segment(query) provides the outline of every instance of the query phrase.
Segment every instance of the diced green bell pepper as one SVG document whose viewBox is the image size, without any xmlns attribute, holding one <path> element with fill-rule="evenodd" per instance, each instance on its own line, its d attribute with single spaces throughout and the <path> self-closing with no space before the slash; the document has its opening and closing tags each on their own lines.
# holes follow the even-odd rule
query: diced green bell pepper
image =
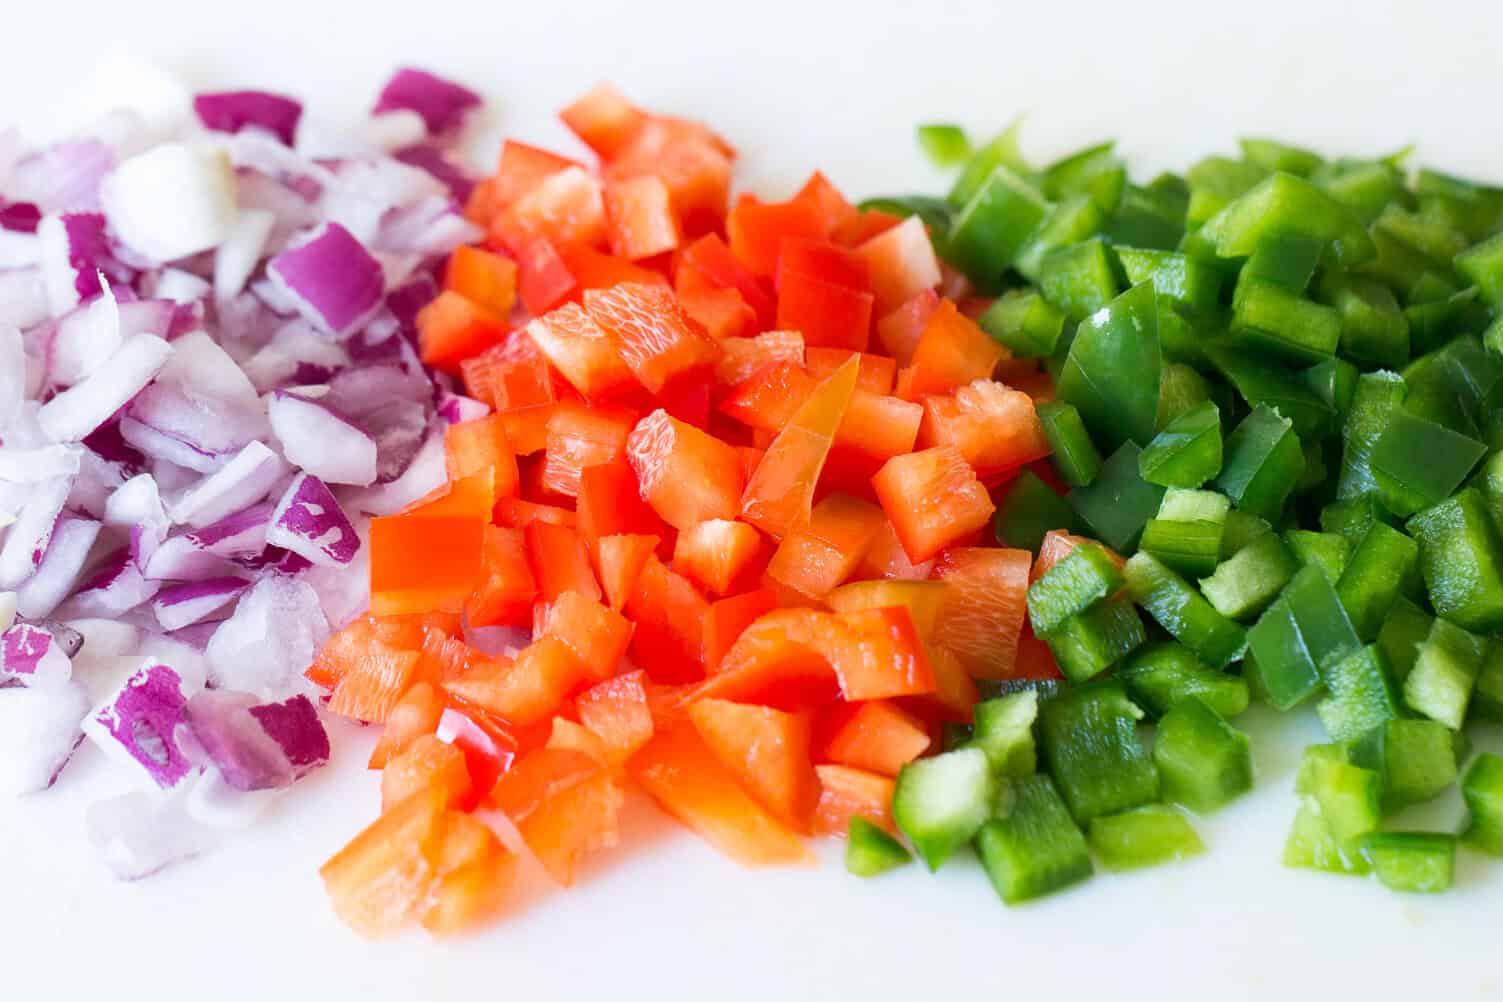
<svg viewBox="0 0 1503 1002">
<path fill-rule="evenodd" d="M 1476 721 L 1489 721 L 1495 723 L 1503 723 L 1503 642 L 1495 641 L 1489 647 L 1488 653 L 1484 659 L 1475 684 L 1469 718 Z"/>
<path fill-rule="evenodd" d="M 1503 309 L 1503 233 L 1499 233 L 1482 242 L 1475 244 L 1456 256 L 1455 267 L 1478 288 L 1483 299 L 1495 309 Z"/>
<path fill-rule="evenodd" d="M 1408 321 L 1391 290 L 1380 282 L 1365 276 L 1331 272 L 1323 276 L 1320 285 L 1320 299 L 1336 310 L 1341 326 L 1340 349 L 1342 354 L 1365 366 L 1382 367 L 1400 367 L 1408 361 L 1410 350 Z"/>
<path fill-rule="evenodd" d="M 1285 533 L 1285 540 L 1300 566 L 1314 566 L 1319 568 L 1329 580 L 1336 581 L 1340 579 L 1350 558 L 1352 546 L 1345 536 L 1335 533 L 1292 529 Z"/>
<path fill-rule="evenodd" d="M 1469 814 L 1469 823 L 1463 836 L 1468 845 L 1493 855 L 1503 857 L 1503 756 L 1483 752 L 1469 769 L 1462 783 L 1462 792 Z"/>
<path fill-rule="evenodd" d="M 1037 691 L 1026 690 L 979 702 L 974 708 L 974 722 L 969 743 L 985 752 L 995 772 L 1002 777 L 1020 779 L 1036 771 L 1037 759 L 1033 727 L 1038 714 L 1039 700 Z"/>
<path fill-rule="evenodd" d="M 1096 478 L 1102 467 L 1102 458 L 1092 441 L 1076 408 L 1067 402 L 1056 400 L 1039 405 L 1037 413 L 1051 447 L 1053 460 L 1062 480 L 1074 487 L 1086 486 Z"/>
<path fill-rule="evenodd" d="M 985 871 L 999 896 L 1008 905 L 1019 904 L 1055 892 L 1091 877 L 1093 870 L 1085 838 L 1070 815 L 1052 779 L 1039 774 L 1018 782 L 1009 812 L 984 824 L 976 839 L 976 850 Z"/>
<path fill-rule="evenodd" d="M 1242 654 L 1246 644 L 1246 633 L 1240 625 L 1218 613 L 1195 588 L 1147 552 L 1139 552 L 1129 559 L 1124 570 L 1128 588 L 1133 597 L 1164 629 L 1214 668 L 1223 668 Z"/>
<path fill-rule="evenodd" d="M 1467 488 L 1412 517 L 1405 523 L 1409 534 L 1420 542 L 1420 565 L 1430 602 L 1436 613 L 1469 630 L 1490 631 L 1503 626 L 1503 549 L 1483 496 L 1474 488 Z"/>
<path fill-rule="evenodd" d="M 936 870 L 959 848 L 969 841 L 992 814 L 998 795 L 997 780 L 986 754 L 978 748 L 966 748 L 911 762 L 903 767 L 896 780 L 892 803 L 893 818 L 930 870 Z"/>
<path fill-rule="evenodd" d="M 1220 563 L 1212 574 L 1200 582 L 1200 589 L 1217 612 L 1231 619 L 1242 620 L 1260 613 L 1278 594 L 1299 569 L 1300 563 L 1278 535 L 1270 532 L 1260 536 Z"/>
<path fill-rule="evenodd" d="M 1401 516 L 1408 516 L 1445 499 L 1460 486 L 1475 465 L 1486 454 L 1486 447 L 1480 442 L 1404 411 L 1399 411 L 1391 416 L 1386 428 L 1373 447 L 1370 457 L 1371 469 L 1380 499 L 1387 509 Z"/>
<path fill-rule="evenodd" d="M 1084 243 L 1101 229 L 1107 216 L 1091 194 L 1083 193 L 1068 198 L 1055 204 L 1047 217 L 1019 252 L 1014 267 L 1021 274 L 1032 281 L 1040 282 L 1044 273 L 1044 261 L 1052 252 Z M 1062 306 L 1056 299 L 1045 290 L 1046 297 Z M 1110 284 L 1116 285 L 1113 276 Z M 1109 273 L 1111 263 L 1107 260 Z"/>
<path fill-rule="evenodd" d="M 1260 677 L 1272 705 L 1286 711 L 1314 693 L 1322 684 L 1322 670 L 1356 650 L 1361 645 L 1333 587 L 1321 569 L 1308 566 L 1297 573 L 1277 600 L 1267 608 L 1254 626 L 1247 631 L 1248 648 L 1258 664 Z"/>
<path fill-rule="evenodd" d="M 958 125 L 947 123 L 920 124 L 917 129 L 917 138 L 920 146 L 931 162 L 940 167 L 952 167 L 962 165 L 971 155 L 971 144 L 964 130 Z"/>
<path fill-rule="evenodd" d="M 1392 813 L 1411 805 L 1432 800 L 1451 787 L 1460 776 L 1455 734 L 1440 723 L 1426 719 L 1393 719 L 1371 729 L 1350 745 L 1352 763 L 1379 773 L 1382 779 L 1382 802 L 1385 813 Z"/>
<path fill-rule="evenodd" d="M 1340 342 L 1341 328 L 1340 316 L 1333 308 L 1316 303 L 1279 284 L 1245 277 L 1238 282 L 1233 302 L 1233 322 L 1234 344 L 1295 365 L 1314 364 L 1332 356 Z"/>
<path fill-rule="evenodd" d="M 1369 864 L 1359 853 L 1343 847 L 1332 834 L 1313 797 L 1303 797 L 1283 851 L 1282 862 L 1287 867 L 1309 869 L 1338 874 L 1361 875 L 1369 873 Z"/>
<path fill-rule="evenodd" d="M 1435 619 L 1407 598 L 1401 596 L 1394 603 L 1384 621 L 1377 640 L 1392 668 L 1396 679 L 1402 684 L 1412 669 L 1418 654 L 1418 648 L 1428 635 Z"/>
<path fill-rule="evenodd" d="M 1032 472 L 1026 470 L 1013 481 L 999 505 L 994 520 L 994 530 L 997 541 L 1004 546 L 1025 549 L 1037 553 L 1044 536 L 1050 530 L 1069 525 L 1074 513 L 1068 502 Z"/>
<path fill-rule="evenodd" d="M 1426 640 L 1419 645 L 1414 665 L 1404 682 L 1403 697 L 1412 709 L 1455 730 L 1460 730 L 1465 721 L 1469 702 L 1488 647 L 1487 639 L 1443 619 L 1436 619 Z"/>
<path fill-rule="evenodd" d="M 1113 598 L 1101 601 L 1066 619 L 1055 628 L 1039 635 L 1049 647 L 1062 674 L 1072 682 L 1083 682 L 1100 674 L 1144 643 L 1146 639 L 1141 620 L 1132 604 L 1124 599 Z"/>
<path fill-rule="evenodd" d="M 1131 286 L 1150 281 L 1156 292 L 1199 314 L 1208 314 L 1216 308 L 1222 277 L 1216 270 L 1203 262 L 1173 251 L 1116 246 L 1115 251 Z"/>
<path fill-rule="evenodd" d="M 1167 487 L 1196 488 L 1216 476 L 1222 468 L 1222 439 L 1219 410 L 1213 402 L 1205 401 L 1180 415 L 1155 436 L 1139 456 L 1139 472 L 1148 482 Z"/>
<path fill-rule="evenodd" d="M 1257 539 L 1272 532 L 1272 527 L 1267 521 L 1254 515 L 1234 509 L 1228 512 L 1224 528 L 1221 555 L 1223 559 L 1229 558 Z"/>
<path fill-rule="evenodd" d="M 845 863 L 847 871 L 858 877 L 870 877 L 882 874 L 911 862 L 912 856 L 900 843 L 885 831 L 864 818 L 852 817 L 849 823 L 848 836 L 845 854 Z"/>
<path fill-rule="evenodd" d="M 1151 804 L 1113 815 L 1093 819 L 1088 825 L 1087 838 L 1090 849 L 1108 870 L 1125 871 L 1187 858 L 1204 852 L 1204 845 L 1186 817 L 1179 811 L 1165 805 Z"/>
<path fill-rule="evenodd" d="M 1153 438 L 1158 404 L 1162 363 L 1157 330 L 1157 302 L 1152 286 L 1145 284 L 1130 288 L 1080 324 L 1056 384 L 1057 397 L 1077 407 L 1094 441 L 1114 449 L 1128 440 L 1144 446 Z"/>
<path fill-rule="evenodd" d="M 1325 668 L 1322 673 L 1330 694 L 1317 705 L 1317 712 L 1328 734 L 1336 741 L 1352 740 L 1401 715 L 1401 700 L 1392 672 L 1380 650 L 1375 644 L 1360 649 Z"/>
<path fill-rule="evenodd" d="M 1423 832 L 1375 832 L 1364 836 L 1361 842 L 1361 851 L 1370 863 L 1379 881 L 1390 890 L 1418 893 L 1437 893 L 1449 889 L 1453 883 L 1456 837 L 1447 833 Z"/>
<path fill-rule="evenodd" d="M 1320 745 L 1308 749 L 1296 780 L 1297 792 L 1313 797 L 1321 817 L 1330 833 L 1346 853 L 1355 854 L 1361 837 L 1378 829 L 1381 816 L 1381 778 L 1378 773 L 1352 764 L 1342 756 L 1332 755 Z"/>
<path fill-rule="evenodd" d="M 1318 437 L 1328 433 L 1336 420 L 1336 415 L 1329 405 L 1297 374 L 1277 363 L 1261 357 L 1255 353 L 1221 344 L 1212 344 L 1205 348 L 1206 357 L 1226 378 L 1250 406 L 1271 408 L 1292 422 L 1296 434 L 1303 437 Z"/>
<path fill-rule="evenodd" d="M 1392 417 L 1400 410 L 1407 394 L 1406 384 L 1399 375 L 1389 372 L 1367 373 L 1360 377 L 1342 431 L 1344 445 L 1342 466 L 1337 492 L 1339 498 L 1348 499 L 1376 492 L 1377 486 L 1371 470 L 1370 457 L 1373 449 L 1386 430 Z"/>
<path fill-rule="evenodd" d="M 1016 358 L 1042 358 L 1052 355 L 1061 338 L 1066 320 L 1064 312 L 1049 302 L 1034 289 L 1014 289 L 997 298 L 978 319 L 978 324 L 992 338 L 1009 349 Z"/>
<path fill-rule="evenodd" d="M 958 209 L 966 205 L 985 185 L 999 166 L 1007 168 L 1020 178 L 1027 178 L 1033 173 L 1022 155 L 1020 144 L 1021 118 L 1012 122 L 1007 128 L 974 151 L 957 178 L 948 197 L 949 204 Z"/>
<path fill-rule="evenodd" d="M 1400 595 L 1404 582 L 1418 565 L 1419 544 L 1406 535 L 1381 522 L 1376 521 L 1353 551 L 1336 585 L 1338 594 L 1360 638 L 1366 643 L 1376 639 L 1391 608 Z"/>
<path fill-rule="evenodd" d="M 1055 629 L 1066 620 L 1121 589 L 1125 580 L 1116 563 L 1101 547 L 1093 544 L 1084 544 L 1074 548 L 1028 587 L 1026 596 L 1030 620 L 1034 629 L 1041 634 Z"/>
<path fill-rule="evenodd" d="M 1135 728 L 1144 713 L 1128 699 L 1122 681 L 1111 679 L 1076 688 L 1042 704 L 1040 709 L 1042 753 L 1075 820 L 1080 823 L 1156 801 L 1159 791 L 1158 774 L 1140 742 Z"/>
<path fill-rule="evenodd" d="M 1334 262 L 1347 268 L 1374 256 L 1373 241 L 1359 220 L 1348 210 L 1305 180 L 1287 173 L 1275 172 L 1230 204 L 1205 223 L 1200 235 L 1215 242 L 1217 255 L 1226 259 L 1250 256 L 1264 238 L 1276 233 L 1304 236 L 1329 244 Z"/>
<path fill-rule="evenodd" d="M 1201 226 L 1228 205 L 1254 187 L 1270 173 L 1266 168 L 1248 161 L 1220 156 L 1211 156 L 1199 161 L 1185 173 L 1190 192 L 1190 201 L 1187 216 L 1187 226 L 1193 228 Z"/>
<path fill-rule="evenodd" d="M 1225 523 L 1205 520 L 1184 521 L 1156 518 L 1150 520 L 1145 527 L 1138 546 L 1142 551 L 1152 555 L 1174 571 L 1187 576 L 1199 578 L 1212 573 L 1217 566 Z"/>
<path fill-rule="evenodd" d="M 1151 189 L 1129 184 L 1123 191 L 1118 206 L 1103 227 L 1103 235 L 1114 244 L 1153 249 L 1174 250 L 1183 236 L 1186 205 L 1175 193 Z"/>
<path fill-rule="evenodd" d="M 1269 519 L 1277 519 L 1304 465 L 1304 458 L 1299 438 L 1294 431 L 1291 422 L 1269 407 L 1258 405 L 1233 431 L 1226 441 L 1224 465 L 1214 482 L 1217 489 L 1229 496 L 1239 509 Z"/>
<path fill-rule="evenodd" d="M 1102 209 L 1109 212 L 1115 209 L 1125 185 L 1126 173 L 1123 163 L 1114 153 L 1114 142 L 1106 142 L 1085 149 L 1062 158 L 1044 169 L 1041 178 L 1041 187 L 1046 197 L 1059 202 L 1075 195 L 1088 194 L 1095 198 Z"/>
<path fill-rule="evenodd" d="M 1068 318 L 1077 322 L 1083 321 L 1105 307 L 1121 291 L 1110 252 L 1103 241 L 1097 238 L 1052 249 L 1040 259 L 1037 269 L 1040 290 L 1046 299 L 1064 311 Z M 1089 200 L 1084 200 L 1083 205 L 1095 207 Z"/>
<path fill-rule="evenodd" d="M 1264 138 L 1241 138 L 1239 142 L 1244 156 L 1247 160 L 1269 171 L 1281 171 L 1307 178 L 1323 164 L 1322 158 L 1312 151 Z"/>
<path fill-rule="evenodd" d="M 1161 717 L 1184 699 L 1192 696 L 1199 698 L 1224 718 L 1233 717 L 1245 711 L 1249 703 L 1249 690 L 1246 679 L 1212 668 L 1181 643 L 1159 642 L 1147 646 L 1134 653 L 1119 670 L 1132 700 L 1156 717 Z"/>
<path fill-rule="evenodd" d="M 999 165 L 990 174 L 954 217 L 947 235 L 946 246 L 950 262 L 984 288 L 993 286 L 1013 263 L 1018 253 L 1048 213 L 1048 203 L 1029 183 L 1008 167 Z"/>
<path fill-rule="evenodd" d="M 1168 361 L 1162 366 L 1159 402 L 1156 415 L 1155 428 L 1160 434 L 1173 422 L 1197 406 L 1211 401 L 1213 389 L 1206 379 L 1192 366 L 1179 362 Z M 1167 313 L 1162 309 L 1160 315 L 1162 336 L 1162 321 Z M 1168 312 L 1177 316 L 1171 308 Z"/>
<path fill-rule="evenodd" d="M 1087 486 L 1075 487 L 1067 496 L 1069 503 L 1095 536 L 1117 552 L 1127 552 L 1135 547 L 1146 524 L 1157 512 L 1165 492 L 1165 488 L 1144 481 L 1138 471 L 1140 450 L 1135 443 L 1127 442 L 1105 460 L 1097 477 Z"/>
<path fill-rule="evenodd" d="M 1153 748 L 1153 759 L 1160 776 L 1161 791 L 1165 799 L 1182 804 L 1199 813 L 1214 811 L 1252 788 L 1253 782 L 1250 745 L 1246 735 L 1232 727 L 1198 697 L 1189 697 L 1177 703 L 1158 723 Z"/>
</svg>

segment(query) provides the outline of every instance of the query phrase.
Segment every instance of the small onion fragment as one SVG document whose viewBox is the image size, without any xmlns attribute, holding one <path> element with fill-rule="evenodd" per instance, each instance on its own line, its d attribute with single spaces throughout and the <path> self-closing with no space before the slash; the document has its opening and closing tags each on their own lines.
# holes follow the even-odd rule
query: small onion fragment
<svg viewBox="0 0 1503 1002">
<path fill-rule="evenodd" d="M 280 703 L 261 703 L 248 693 L 209 690 L 195 695 L 188 703 L 188 717 L 198 742 L 230 788 L 245 792 L 285 787 L 328 760 L 330 747 L 327 734 L 312 701 L 302 694 Z"/>
<path fill-rule="evenodd" d="M 303 581 L 275 574 L 262 578 L 240 598 L 233 614 L 220 625 L 206 647 L 211 682 L 218 688 L 247 691 L 269 699 L 280 699 L 312 690 L 302 674 L 330 633 L 315 591 Z"/>
<path fill-rule="evenodd" d="M 413 111 L 420 115 L 430 133 L 438 134 L 458 125 L 470 110 L 481 105 L 482 99 L 474 91 L 420 69 L 408 67 L 398 70 L 383 88 L 373 109 L 375 114 L 404 109 Z"/>
<path fill-rule="evenodd" d="M 58 643 L 52 632 L 41 625 L 25 622 L 16 622 L 0 634 L 0 677 L 43 688 L 61 685 L 70 679 L 72 668 L 70 658 L 63 645 Z"/>
<path fill-rule="evenodd" d="M 89 709 L 88 693 L 79 683 L 69 682 L 51 689 L 16 687 L 0 689 L 0 794 L 23 794 L 47 789 L 54 783 L 83 738 L 80 725 Z"/>
<path fill-rule="evenodd" d="M 19 614 L 29 618 L 41 618 L 51 615 L 73 590 L 101 530 L 101 523 L 92 519 L 64 516 L 57 524 L 41 561 L 31 576 L 17 589 Z"/>
<path fill-rule="evenodd" d="M 267 271 L 275 287 L 292 300 L 300 314 L 321 328 L 339 337 L 348 336 L 367 320 L 380 304 L 385 285 L 385 276 L 380 264 L 350 231 L 338 223 L 330 222 L 271 259 Z"/>
<path fill-rule="evenodd" d="M 234 172 L 229 158 L 222 150 L 167 142 L 123 162 L 100 182 L 100 201 L 115 231 L 128 247 L 155 262 L 174 261 L 214 247 L 228 237 L 237 217 Z"/>
<path fill-rule="evenodd" d="M 208 619 L 234 601 L 249 585 L 244 579 L 233 577 L 222 577 L 176 585 L 158 592 L 151 603 L 153 613 L 162 629 L 169 632 L 176 631 Z"/>
<path fill-rule="evenodd" d="M 179 673 L 166 665 L 152 660 L 135 672 L 105 704 L 89 714 L 83 725 L 86 735 L 110 755 L 135 762 L 161 788 L 172 788 L 193 770 L 191 737 L 186 714 L 187 700 Z"/>
<path fill-rule="evenodd" d="M 322 403 L 290 391 L 276 391 L 271 397 L 268 408 L 271 426 L 288 461 L 294 465 L 328 483 L 367 486 L 377 478 L 377 443 L 369 434 Z"/>
<path fill-rule="evenodd" d="M 187 492 L 169 512 L 173 521 L 195 527 L 206 526 L 261 500 L 286 473 L 286 465 L 279 456 L 259 441 L 251 441 L 228 463 Z"/>
<path fill-rule="evenodd" d="M 204 93 L 195 96 L 193 102 L 194 111 L 202 124 L 210 130 L 233 133 L 247 127 L 255 127 L 272 133 L 285 145 L 292 146 L 302 109 L 301 103 L 283 95 L 262 91 L 247 90 Z"/>
<path fill-rule="evenodd" d="M 148 385 L 170 358 L 174 347 L 166 341 L 151 334 L 139 334 L 124 342 L 99 369 L 81 382 L 57 395 L 43 405 L 38 415 L 43 431 L 57 442 L 81 441 L 97 429 Z"/>
<path fill-rule="evenodd" d="M 359 536 L 332 493 L 319 478 L 301 473 L 293 480 L 272 515 L 267 534 L 267 543 L 286 549 L 303 557 L 313 564 L 332 567 L 351 563 L 360 547 Z"/>
</svg>

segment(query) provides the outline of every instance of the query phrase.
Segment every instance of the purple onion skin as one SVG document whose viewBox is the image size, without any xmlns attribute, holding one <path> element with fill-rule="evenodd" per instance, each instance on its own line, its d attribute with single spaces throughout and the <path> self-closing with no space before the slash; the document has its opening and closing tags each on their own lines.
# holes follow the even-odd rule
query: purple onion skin
<svg viewBox="0 0 1503 1002">
<path fill-rule="evenodd" d="M 217 131 L 235 133 L 248 126 L 259 127 L 276 135 L 284 145 L 291 146 L 302 114 L 302 104 L 295 100 L 275 93 L 251 90 L 197 94 L 193 102 L 195 113 L 206 128 Z"/>
<path fill-rule="evenodd" d="M 419 69 L 409 67 L 398 70 L 383 88 L 373 109 L 376 114 L 398 110 L 412 110 L 422 117 L 429 134 L 440 134 L 459 124 L 467 111 L 482 104 L 480 96 L 472 90 Z"/>
<path fill-rule="evenodd" d="M 29 202 L 16 202 L 6 203 L 0 200 L 0 229 L 25 233 L 35 233 L 42 217 L 42 213 L 37 205 Z"/>
<path fill-rule="evenodd" d="M 259 705 L 250 708 L 250 713 L 281 748 L 299 776 L 327 762 L 331 753 L 329 738 L 314 705 L 306 696 L 299 695 L 283 702 Z"/>
<path fill-rule="evenodd" d="M 194 766 L 182 745 L 182 736 L 188 733 L 187 702 L 182 693 L 180 676 L 172 669 L 162 664 L 152 664 L 134 674 L 121 689 L 114 702 L 96 715 L 95 721 L 145 769 L 159 786 L 170 789 L 191 772 Z"/>
<path fill-rule="evenodd" d="M 347 333 L 381 303 L 385 280 L 380 264 L 347 228 L 330 221 L 307 242 L 280 252 L 268 265 L 292 291 L 315 311 L 330 330 L 340 334 Z"/>
</svg>

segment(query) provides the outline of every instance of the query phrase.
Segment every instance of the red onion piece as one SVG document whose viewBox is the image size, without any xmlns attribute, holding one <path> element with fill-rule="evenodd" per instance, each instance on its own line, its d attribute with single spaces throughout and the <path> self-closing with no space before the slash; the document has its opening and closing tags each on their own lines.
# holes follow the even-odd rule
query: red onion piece
<svg viewBox="0 0 1503 1002">
<path fill-rule="evenodd" d="M 17 201 L 33 204 L 44 213 L 88 211 L 99 208 L 98 189 L 100 181 L 115 164 L 114 152 L 105 143 L 92 139 L 61 143 L 21 159 L 16 165 L 7 184 L 7 193 Z"/>
<path fill-rule="evenodd" d="M 43 558 L 72 485 L 72 478 L 59 477 L 30 486 L 27 491 L 27 500 L 7 532 L 0 550 L 0 588 L 10 590 L 19 585 L 36 570 Z"/>
<path fill-rule="evenodd" d="M 222 132 L 235 133 L 248 126 L 262 129 L 276 136 L 283 144 L 291 146 L 302 111 L 301 103 L 289 97 L 269 92 L 249 90 L 206 93 L 196 95 L 193 101 L 194 110 L 201 123 L 208 129 Z"/>
<path fill-rule="evenodd" d="M 293 392 L 277 391 L 272 396 L 268 407 L 271 426 L 289 462 L 328 483 L 365 486 L 375 481 L 377 474 L 377 442 L 359 427 L 322 403 Z"/>
<path fill-rule="evenodd" d="M 173 350 L 169 343 L 150 334 L 140 334 L 124 342 L 97 371 L 78 384 L 60 393 L 42 406 L 39 416 L 42 429 L 56 441 L 79 441 L 97 429 L 146 387 L 167 362 Z"/>
<path fill-rule="evenodd" d="M 189 721 L 199 742 L 230 788 L 246 792 L 286 786 L 328 760 L 330 748 L 327 734 L 311 700 L 301 695 L 279 703 L 260 703 L 248 693 L 207 691 L 193 697 L 188 706 Z"/>
<path fill-rule="evenodd" d="M 83 725 L 86 735 L 110 755 L 134 761 L 158 787 L 170 788 L 183 780 L 193 770 L 192 757 L 194 750 L 186 712 L 187 700 L 179 673 L 166 665 L 152 661 L 136 671 L 106 703 L 87 717 Z"/>
<path fill-rule="evenodd" d="M 54 783 L 82 739 L 80 724 L 89 710 L 88 692 L 75 681 L 47 689 L 20 687 L 0 689 L 0 794 L 23 794 L 47 789 Z"/>
<path fill-rule="evenodd" d="M 0 634 L 0 677 L 43 688 L 60 686 L 71 678 L 71 665 L 69 656 L 50 631 L 41 625 L 18 621 Z"/>
<path fill-rule="evenodd" d="M 337 566 L 347 564 L 354 558 L 360 546 L 359 536 L 327 486 L 319 478 L 306 474 L 299 474 L 287 489 L 273 514 L 267 536 L 268 544 L 282 547 L 305 558 L 312 563 L 324 566 Z"/>
<path fill-rule="evenodd" d="M 220 150 L 177 143 L 158 145 L 121 163 L 99 183 L 100 201 L 112 227 L 124 244 L 153 262 L 174 261 L 215 247 L 229 235 L 238 214 L 233 170 L 228 156 Z"/>
<path fill-rule="evenodd" d="M 162 629 L 171 632 L 202 622 L 232 603 L 249 587 L 248 582 L 238 577 L 221 577 L 179 584 L 159 591 L 151 602 L 153 612 Z"/>
<path fill-rule="evenodd" d="M 242 690 L 275 700 L 312 690 L 302 674 L 330 633 L 315 591 L 301 580 L 274 574 L 262 578 L 241 597 L 232 616 L 221 624 L 206 648 L 211 680 L 217 688 Z"/>
<path fill-rule="evenodd" d="M 468 111 L 481 105 L 483 100 L 474 91 L 420 69 L 403 68 L 398 70 L 383 88 L 373 109 L 375 114 L 402 109 L 411 110 L 421 116 L 430 133 L 439 134 L 459 125 Z"/>
<path fill-rule="evenodd" d="M 203 527 L 262 500 L 286 472 L 286 463 L 260 441 L 252 441 L 237 453 L 228 463 L 187 492 L 169 512 L 173 521 L 195 527 Z"/>
<path fill-rule="evenodd" d="M 30 618 L 41 618 L 51 615 L 70 594 L 77 582 L 101 529 L 101 523 L 92 519 L 65 516 L 57 522 L 44 556 L 34 572 L 18 589 L 18 609 L 21 615 Z"/>
<path fill-rule="evenodd" d="M 131 556 L 130 548 L 122 547 L 105 558 L 97 570 L 90 576 L 65 605 L 65 610 L 73 617 L 117 618 L 149 601 L 160 589 L 160 581 L 147 579 Z M 154 558 L 161 556 L 163 549 L 159 547 Z"/>
<path fill-rule="evenodd" d="M 275 287 L 291 298 L 299 313 L 321 328 L 341 338 L 351 334 L 379 307 L 386 280 L 379 263 L 344 226 L 330 221 L 301 242 L 272 258 L 266 270 Z"/>
</svg>

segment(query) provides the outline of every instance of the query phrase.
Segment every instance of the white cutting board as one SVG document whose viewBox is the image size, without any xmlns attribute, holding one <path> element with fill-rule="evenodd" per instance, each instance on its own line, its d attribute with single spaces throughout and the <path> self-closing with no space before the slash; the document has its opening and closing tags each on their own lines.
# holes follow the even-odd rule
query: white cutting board
<svg viewBox="0 0 1503 1002">
<path fill-rule="evenodd" d="M 113 882 L 85 843 L 83 807 L 121 781 L 87 748 L 52 792 L 0 805 L 0 996 L 11 999 L 383 1000 L 711 999 L 717 1001 L 1174 998 L 1503 998 L 1503 864 L 1463 853 L 1455 892 L 1436 898 L 1399 898 L 1366 881 L 1286 871 L 1276 861 L 1295 806 L 1291 775 L 1301 745 L 1319 734 L 1308 714 L 1287 720 L 1254 710 L 1241 721 L 1253 735 L 1259 789 L 1199 827 L 1211 851 L 1196 861 L 1122 877 L 1102 874 L 1073 892 L 1020 909 L 1003 908 L 970 858 L 932 877 L 916 867 L 867 883 L 845 876 L 833 845 L 818 868 L 748 871 L 727 862 L 641 805 L 631 812 L 622 850 L 598 860 L 571 891 L 533 894 L 509 921 L 462 943 L 435 945 L 418 934 L 376 947 L 359 942 L 331 917 L 314 869 L 375 814 L 377 781 L 361 767 L 372 736 L 339 729 L 335 765 L 305 782 L 263 823 L 221 851 L 134 885 Z M 548 145 L 569 141 L 551 113 L 597 79 L 610 79 L 650 108 L 709 120 L 744 153 L 741 181 L 768 195 L 785 195 L 816 165 L 853 195 L 939 189 L 912 145 L 915 121 L 956 119 L 982 134 L 1025 112 L 1027 149 L 1041 159 L 1114 135 L 1142 178 L 1213 151 L 1231 151 L 1236 134 L 1265 133 L 1336 153 L 1384 153 L 1413 140 L 1423 163 L 1502 178 L 1503 8 L 1496 3 L 1319 2 L 1050 4 L 910 3 L 894 14 L 877 2 L 666 3 L 259 0 L 251 4 L 18 0 L 5 6 L 0 119 L 53 129 L 55 106 L 110 46 L 123 43 L 201 86 L 281 88 L 309 99 L 313 113 L 335 118 L 363 110 L 391 67 L 407 61 L 454 75 L 497 100 L 497 130 Z M 1431 812 L 1449 825 L 1459 809 L 1453 799 Z M 1503 750 L 1497 732 L 1479 742 Z"/>
</svg>

